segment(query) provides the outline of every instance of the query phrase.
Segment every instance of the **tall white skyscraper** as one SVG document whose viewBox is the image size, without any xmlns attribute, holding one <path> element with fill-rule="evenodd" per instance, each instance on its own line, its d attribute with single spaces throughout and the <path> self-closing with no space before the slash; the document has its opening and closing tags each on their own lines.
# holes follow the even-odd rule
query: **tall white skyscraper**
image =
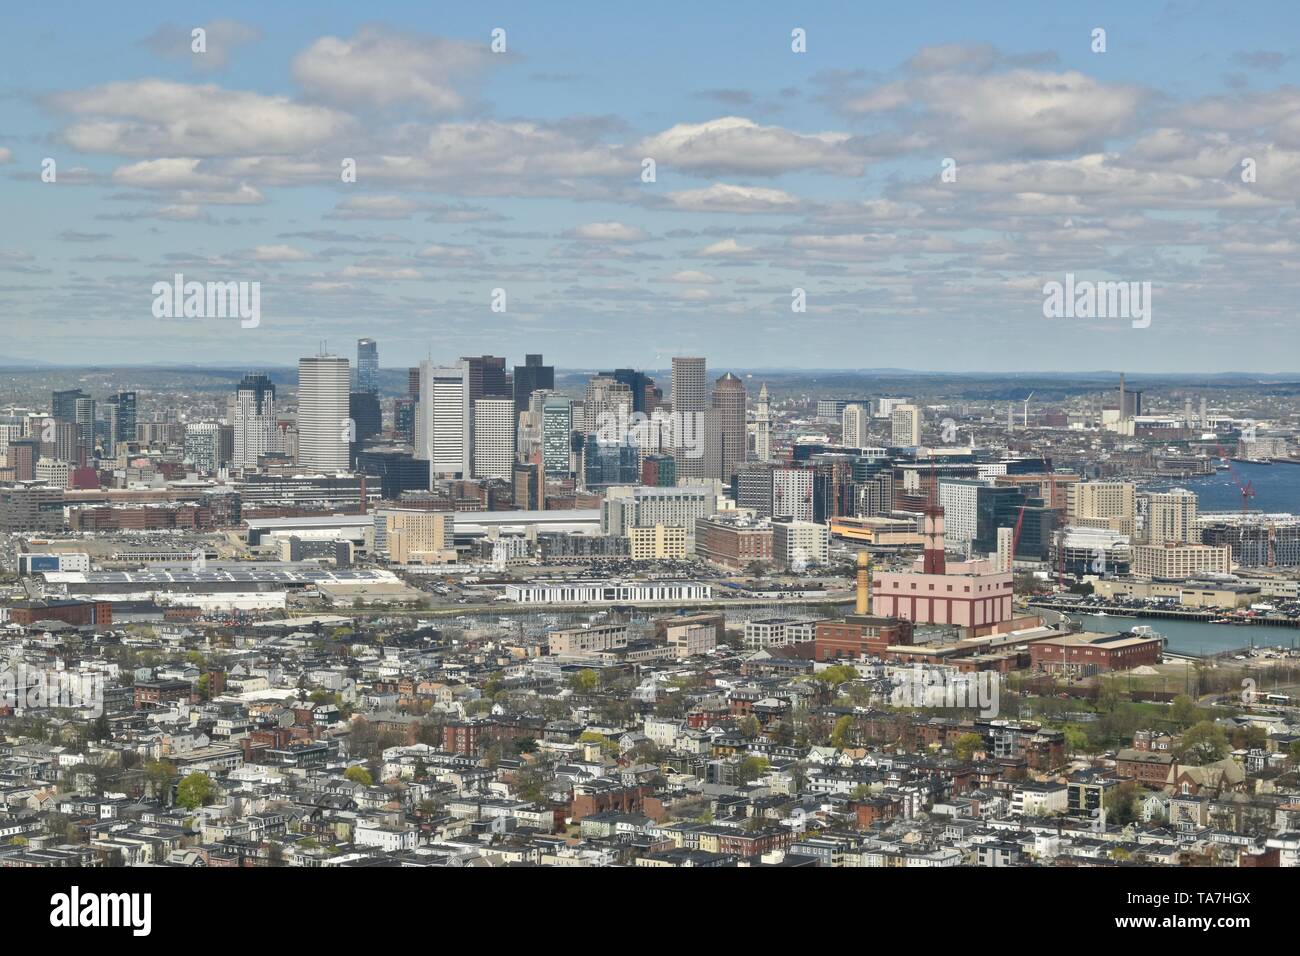
<svg viewBox="0 0 1300 956">
<path fill-rule="evenodd" d="M 477 478 L 492 478 L 512 480 L 515 457 L 515 407 L 513 398 L 480 398 L 474 402 L 473 425 L 473 475 Z"/>
<path fill-rule="evenodd" d="M 232 462 L 236 467 L 249 468 L 256 466 L 259 455 L 281 451 L 280 435 L 277 425 L 275 407 L 275 387 L 267 376 L 248 374 L 240 383 L 236 391 L 232 415 L 234 439 Z"/>
<path fill-rule="evenodd" d="M 349 462 L 349 404 L 350 368 L 348 358 L 330 355 L 301 357 L 299 366 L 297 432 L 297 462 L 304 467 L 328 472 L 347 470 Z"/>
<path fill-rule="evenodd" d="M 472 439 L 472 409 L 470 399 L 470 371 L 468 363 L 461 361 L 450 367 L 437 367 L 427 360 L 420 365 L 420 394 L 417 427 L 418 432 L 416 446 L 417 456 L 430 461 L 430 489 L 438 478 L 466 478 L 471 475 Z"/>
<path fill-rule="evenodd" d="M 870 408 L 861 404 L 853 403 L 845 406 L 842 415 L 842 444 L 848 447 L 862 448 L 869 444 L 868 435 L 868 425 L 870 418 Z"/>
</svg>

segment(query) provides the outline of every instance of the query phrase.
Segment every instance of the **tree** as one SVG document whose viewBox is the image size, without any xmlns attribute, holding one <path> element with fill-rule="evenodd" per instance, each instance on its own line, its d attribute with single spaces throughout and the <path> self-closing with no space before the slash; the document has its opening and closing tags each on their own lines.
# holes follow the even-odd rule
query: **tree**
<svg viewBox="0 0 1300 956">
<path fill-rule="evenodd" d="M 837 720 L 832 731 L 830 739 L 831 745 L 837 748 L 843 748 L 850 745 L 849 736 L 853 728 L 853 718 L 849 715 L 844 715 Z"/>
<path fill-rule="evenodd" d="M 1294 767 L 1300 766 L 1300 741 L 1293 741 L 1288 748 L 1288 757 L 1290 764 Z"/>
<path fill-rule="evenodd" d="M 152 795 L 156 797 L 169 794 L 171 786 L 177 775 L 176 767 L 168 761 L 160 760 L 147 762 L 144 767 L 145 777 Z"/>
<path fill-rule="evenodd" d="M 758 756 L 748 756 L 742 760 L 739 766 L 737 775 L 739 783 L 746 784 L 761 777 L 767 770 L 770 762 L 765 758 Z"/>
<path fill-rule="evenodd" d="M 1186 695 L 1179 695 L 1173 701 L 1170 708 L 1170 718 L 1181 728 L 1189 727 L 1197 722 L 1199 718 L 1199 710 L 1194 700 Z"/>
<path fill-rule="evenodd" d="M 204 805 L 210 797 L 214 789 L 212 781 L 205 773 L 195 771 L 182 779 L 177 789 L 177 798 L 179 803 L 188 810 L 194 810 Z"/>
<path fill-rule="evenodd" d="M 1140 814 L 1138 801 L 1139 789 L 1136 782 L 1130 780 L 1113 787 L 1106 791 L 1103 797 L 1103 806 L 1106 811 L 1108 823 L 1123 826 L 1137 821 Z"/>
<path fill-rule="evenodd" d="M 752 740 L 759 736 L 761 727 L 757 718 L 752 715 L 747 715 L 739 721 L 739 729 L 742 735 L 748 739 Z"/>
<path fill-rule="evenodd" d="M 953 749 L 955 758 L 962 762 L 970 762 L 975 752 L 984 746 L 983 738 L 977 733 L 963 733 L 955 740 Z"/>
<path fill-rule="evenodd" d="M 368 770 L 360 765 L 356 765 L 348 768 L 344 775 L 347 780 L 369 787 L 373 785 L 373 780 L 372 776 Z"/>
<path fill-rule="evenodd" d="M 1232 739 L 1232 745 L 1234 749 L 1266 749 L 1268 742 L 1267 732 L 1263 728 L 1256 725 L 1237 728 L 1234 732 Z"/>
<path fill-rule="evenodd" d="M 592 693 L 599 685 L 599 676 L 595 670 L 586 667 L 569 677 L 569 685 L 575 692 Z"/>
<path fill-rule="evenodd" d="M 1229 745 L 1226 734 L 1222 727 L 1210 721 L 1201 721 L 1188 729 L 1182 736 L 1178 754 L 1180 761 L 1197 765 L 1205 765 L 1221 759 L 1228 753 Z"/>
<path fill-rule="evenodd" d="M 857 679 L 860 675 L 852 665 L 833 665 L 824 669 L 816 675 L 816 679 L 830 684 L 835 687 L 844 682 Z"/>
<path fill-rule="evenodd" d="M 1075 754 L 1085 752 L 1091 748 L 1087 732 L 1075 725 L 1067 725 L 1064 731 L 1068 751 Z"/>
</svg>

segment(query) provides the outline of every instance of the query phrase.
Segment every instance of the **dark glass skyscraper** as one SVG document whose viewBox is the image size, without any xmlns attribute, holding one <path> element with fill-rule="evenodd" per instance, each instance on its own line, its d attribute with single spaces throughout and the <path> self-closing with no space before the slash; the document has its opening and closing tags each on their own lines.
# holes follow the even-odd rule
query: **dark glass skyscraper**
<svg viewBox="0 0 1300 956">
<path fill-rule="evenodd" d="M 377 344 L 374 339 L 362 338 L 357 340 L 356 392 L 378 394 L 378 372 L 379 366 Z"/>
<path fill-rule="evenodd" d="M 529 407 L 529 399 L 535 390 L 554 390 L 554 366 L 542 365 L 543 357 L 539 354 L 527 354 L 524 366 L 515 365 L 513 373 L 513 390 L 516 414 L 527 411 Z"/>
</svg>

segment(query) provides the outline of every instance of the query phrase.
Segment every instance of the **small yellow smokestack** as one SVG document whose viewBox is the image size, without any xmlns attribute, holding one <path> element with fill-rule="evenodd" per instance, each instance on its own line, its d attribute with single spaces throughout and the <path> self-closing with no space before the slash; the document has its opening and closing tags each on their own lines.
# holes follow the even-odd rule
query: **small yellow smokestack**
<svg viewBox="0 0 1300 956">
<path fill-rule="evenodd" d="M 857 563 L 858 567 L 856 585 L 856 614 L 864 616 L 870 614 L 871 602 L 870 588 L 871 584 L 871 569 L 869 555 L 863 551 L 858 554 Z"/>
</svg>

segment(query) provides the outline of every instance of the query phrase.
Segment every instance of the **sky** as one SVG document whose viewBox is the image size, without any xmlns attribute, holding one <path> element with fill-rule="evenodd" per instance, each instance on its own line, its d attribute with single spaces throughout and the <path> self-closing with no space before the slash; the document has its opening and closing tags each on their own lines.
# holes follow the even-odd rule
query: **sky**
<svg viewBox="0 0 1300 956">
<path fill-rule="evenodd" d="M 561 367 L 666 367 L 672 354 L 705 354 L 716 368 L 904 368 L 945 371 L 1126 369 L 1139 372 L 1299 370 L 1300 5 L 1293 3 L 835 3 L 426 3 L 40 3 L 6 7 L 0 68 L 0 357 L 61 363 L 289 364 L 322 348 L 353 357 L 358 336 L 377 338 L 384 368 L 490 352 L 518 362 L 530 351 Z M 1149 287 L 1150 319 L 1045 315 L 1045 286 L 1068 278 Z M 257 322 L 215 315 L 160 317 L 155 287 L 180 273 L 186 282 L 257 284 Z"/>
</svg>

